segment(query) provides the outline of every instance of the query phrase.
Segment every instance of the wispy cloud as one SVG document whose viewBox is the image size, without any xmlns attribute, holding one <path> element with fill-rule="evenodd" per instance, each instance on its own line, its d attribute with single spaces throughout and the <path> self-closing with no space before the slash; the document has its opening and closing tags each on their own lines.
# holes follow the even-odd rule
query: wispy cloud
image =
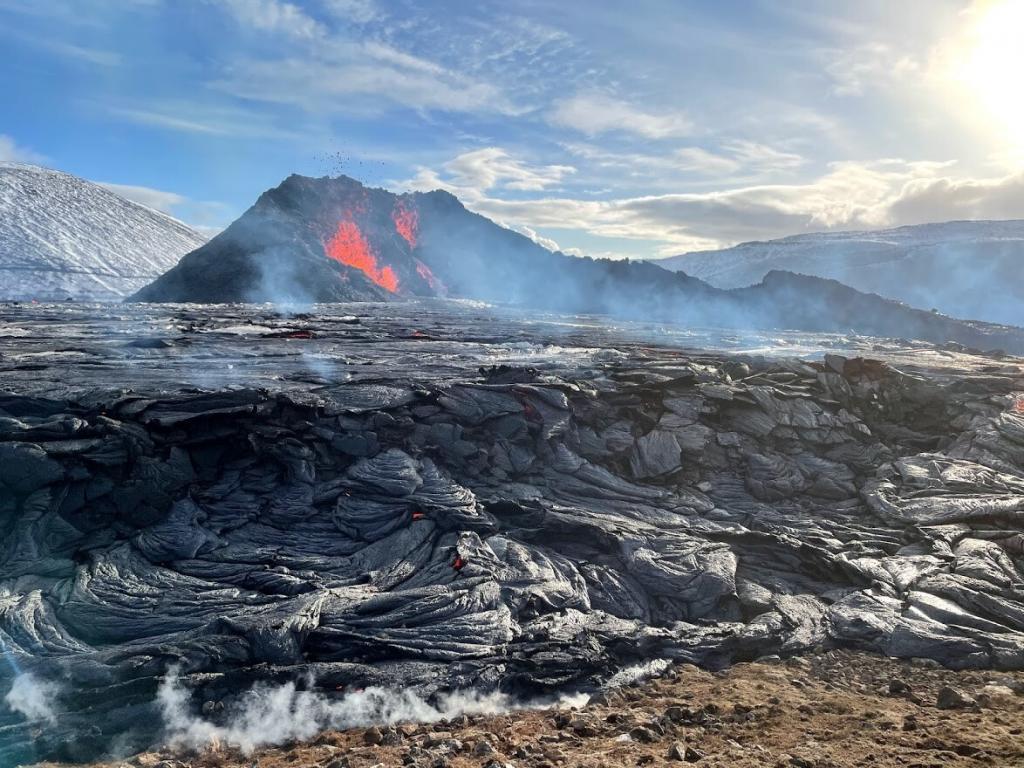
<svg viewBox="0 0 1024 768">
<path fill-rule="evenodd" d="M 101 67 L 115 67 L 121 65 L 123 61 L 122 56 L 117 52 L 101 48 L 81 45 L 55 38 L 52 34 L 42 35 L 35 35 L 7 30 L 9 36 L 29 45 L 34 46 L 54 55 L 67 59 Z"/>
<path fill-rule="evenodd" d="M 802 155 L 748 140 L 733 139 L 716 146 L 687 146 L 655 153 L 610 151 L 595 143 L 572 142 L 561 145 L 564 150 L 581 161 L 580 177 L 602 179 L 621 187 L 627 181 L 634 185 L 644 185 L 656 189 L 666 186 L 678 188 L 682 176 L 704 186 L 710 183 L 750 183 L 780 177 L 791 178 L 796 170 L 805 165 L 806 160 Z"/>
<path fill-rule="evenodd" d="M 364 24 L 376 20 L 383 15 L 375 0 L 322 0 L 325 9 L 332 15 L 345 21 L 357 24 Z"/>
<path fill-rule="evenodd" d="M 911 162 L 893 159 L 867 163 L 843 162 L 831 164 L 826 173 L 807 183 L 747 186 L 704 193 L 681 193 L 597 200 L 562 197 L 510 199 L 478 186 L 464 201 L 473 209 L 522 231 L 578 230 L 592 237 L 653 242 L 659 255 L 726 246 L 745 240 L 774 238 L 796 233 L 838 229 L 868 229 L 949 219 L 1005 218 L 1024 217 L 1024 174 L 988 179 L 957 178 L 950 175 L 951 164 L 942 162 Z M 445 182 L 446 176 L 421 172 L 418 183 Z"/>
<path fill-rule="evenodd" d="M 101 186 L 124 198 L 141 204 L 158 211 L 172 215 L 175 207 L 185 202 L 188 198 L 176 193 L 142 186 L 97 182 Z"/>
<path fill-rule="evenodd" d="M 288 140 L 301 138 L 302 134 L 292 130 L 278 127 L 265 115 L 246 109 L 221 106 L 211 106 L 201 103 L 179 101 L 175 102 L 159 102 L 134 106 L 113 106 L 105 109 L 109 114 L 128 121 L 173 131 L 231 138 L 256 138 Z"/>
<path fill-rule="evenodd" d="M 549 115 L 550 122 L 558 126 L 570 128 L 589 136 L 594 136 L 611 132 L 630 133 L 652 139 L 660 139 L 690 136 L 694 129 L 694 124 L 686 115 L 676 112 L 651 112 L 605 94 L 592 92 L 579 94 L 557 103 Z"/>
<path fill-rule="evenodd" d="M 251 30 L 282 39 L 282 55 L 243 56 L 236 60 L 212 84 L 216 89 L 247 100 L 295 105 L 322 114 L 361 112 L 365 114 L 396 106 L 422 110 L 513 113 L 517 111 L 497 87 L 377 39 L 348 39 L 341 30 L 329 28 L 296 5 L 280 0 L 217 0 L 236 22 Z M 364 22 L 376 18 L 375 5 L 364 3 L 330 3 L 334 11 L 357 15 Z M 354 105 L 350 99 L 364 97 L 362 104 Z"/>
<path fill-rule="evenodd" d="M 203 234 L 211 236 L 223 229 L 230 210 L 223 203 L 211 201 L 195 201 L 179 193 L 138 185 L 131 185 L 103 182 L 96 182 L 101 186 L 124 198 L 179 219 Z"/>
<path fill-rule="evenodd" d="M 400 187 L 423 191 L 435 189 L 444 189 L 468 200 L 478 199 L 487 191 L 497 189 L 513 191 L 541 191 L 559 184 L 577 169 L 567 165 L 539 165 L 531 166 L 509 155 L 507 151 L 498 147 L 489 147 L 461 154 L 444 164 L 441 173 L 420 166 L 414 178 L 398 183 Z"/>
<path fill-rule="evenodd" d="M 27 147 L 18 144 L 13 137 L 5 134 L 0 134 L 0 161 L 28 163 L 31 164 L 47 164 L 48 158 L 41 154 Z"/>
<path fill-rule="evenodd" d="M 712 151 L 697 147 L 689 147 L 678 149 L 670 153 L 666 159 L 669 164 L 682 170 L 689 170 L 711 175 L 743 173 L 768 173 L 792 170 L 802 165 L 805 161 L 801 155 L 782 151 L 766 145 L 745 140 L 726 141 L 718 151 Z"/>
<path fill-rule="evenodd" d="M 327 32 L 326 28 L 297 5 L 279 0 L 218 0 L 218 2 L 242 24 L 256 30 L 278 34 L 297 39 L 323 38 Z"/>
<path fill-rule="evenodd" d="M 295 105 L 314 113 L 329 114 L 375 114 L 395 105 L 420 110 L 437 110 L 457 112 L 497 112 L 510 114 L 516 111 L 492 85 L 469 80 L 445 71 L 432 72 L 420 63 L 400 63 L 398 57 L 383 54 L 384 48 L 338 45 L 329 53 L 273 60 L 251 59 L 237 62 L 226 75 L 213 83 L 214 88 L 248 100 Z M 353 103 L 353 97 L 367 97 L 360 103 Z"/>
<path fill-rule="evenodd" d="M 825 71 L 832 80 L 831 92 L 838 96 L 862 96 L 868 88 L 886 87 L 912 77 L 922 76 L 924 65 L 914 56 L 880 41 L 868 41 L 846 49 L 830 49 L 822 52 L 821 56 L 825 61 Z"/>
</svg>

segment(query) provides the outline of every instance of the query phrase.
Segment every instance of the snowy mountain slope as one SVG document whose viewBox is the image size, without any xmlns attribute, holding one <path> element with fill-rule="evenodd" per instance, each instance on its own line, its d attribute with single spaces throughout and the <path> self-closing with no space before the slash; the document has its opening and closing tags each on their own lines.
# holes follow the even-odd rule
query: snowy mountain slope
<svg viewBox="0 0 1024 768">
<path fill-rule="evenodd" d="M 836 279 L 859 290 L 876 293 L 920 307 L 934 308 L 953 316 L 1024 325 L 1024 220 L 1002 221 L 963 221 L 902 227 L 885 231 L 828 233 L 801 235 L 771 241 L 744 243 L 729 249 L 690 253 L 653 262 L 668 269 L 680 270 L 725 289 L 758 283 L 771 270 L 784 270 Z"/>
<path fill-rule="evenodd" d="M 102 187 L 69 174 L 32 165 L 0 162 L 0 299 L 63 299 L 114 300 L 130 294 L 173 266 L 186 253 L 204 244 L 205 238 L 182 223 L 166 215 L 127 200 Z"/>
</svg>

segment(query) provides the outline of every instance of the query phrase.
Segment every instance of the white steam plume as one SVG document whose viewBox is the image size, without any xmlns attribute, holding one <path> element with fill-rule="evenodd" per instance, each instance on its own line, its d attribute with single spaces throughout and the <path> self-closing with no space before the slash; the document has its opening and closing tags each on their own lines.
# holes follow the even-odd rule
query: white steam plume
<svg viewBox="0 0 1024 768">
<path fill-rule="evenodd" d="M 606 688 L 619 688 L 637 682 L 659 676 L 663 672 L 673 663 L 667 659 L 655 659 L 621 669 L 608 680 Z"/>
<path fill-rule="evenodd" d="M 49 722 L 56 722 L 57 714 L 54 703 L 59 692 L 59 687 L 55 684 L 38 678 L 30 673 L 20 673 L 14 678 L 12 686 L 4 698 L 6 705 L 13 711 L 22 715 L 29 720 L 45 720 Z"/>
<path fill-rule="evenodd" d="M 337 698 L 329 698 L 319 693 L 298 689 L 294 681 L 275 687 L 258 684 L 243 694 L 228 714 L 227 723 L 220 725 L 193 714 L 189 707 L 189 692 L 182 684 L 177 670 L 171 670 L 159 687 L 158 698 L 168 741 L 172 746 L 199 748 L 213 744 L 229 744 L 249 753 L 260 747 L 296 740 L 307 740 L 326 729 L 341 729 L 407 722 L 433 722 L 463 714 L 495 714 L 515 709 L 538 708 L 555 704 L 579 706 L 587 701 L 586 695 L 552 701 L 518 702 L 500 692 L 483 693 L 466 691 L 440 696 L 434 705 L 414 692 L 372 687 Z"/>
</svg>

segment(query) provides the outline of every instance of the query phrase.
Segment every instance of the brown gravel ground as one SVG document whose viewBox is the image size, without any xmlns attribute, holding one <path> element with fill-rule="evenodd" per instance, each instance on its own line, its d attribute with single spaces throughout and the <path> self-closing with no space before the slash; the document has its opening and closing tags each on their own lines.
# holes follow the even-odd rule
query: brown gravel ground
<svg viewBox="0 0 1024 768">
<path fill-rule="evenodd" d="M 787 660 L 739 664 L 721 673 L 710 673 L 689 665 L 672 666 L 662 676 L 597 698 L 581 710 L 539 710 L 484 717 L 460 717 L 444 723 L 325 732 L 310 743 L 289 744 L 244 755 L 230 749 L 212 749 L 200 754 L 148 753 L 103 767 L 178 768 L 359 768 L 413 766 L 424 768 L 536 768 L 694 765 L 700 768 L 746 768 L 753 765 L 792 768 L 875 767 L 1024 766 L 1024 673 L 946 670 L 928 662 L 904 662 L 866 654 L 834 651 Z M 949 699 L 950 708 L 939 708 L 940 699 Z"/>
</svg>

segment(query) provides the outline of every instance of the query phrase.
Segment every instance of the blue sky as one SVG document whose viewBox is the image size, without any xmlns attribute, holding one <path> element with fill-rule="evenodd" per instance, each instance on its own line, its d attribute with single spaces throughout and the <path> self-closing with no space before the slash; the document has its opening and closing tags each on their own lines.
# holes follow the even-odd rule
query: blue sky
<svg viewBox="0 0 1024 768">
<path fill-rule="evenodd" d="M 292 171 L 312 175 L 345 173 L 396 190 L 447 188 L 469 206 L 552 247 L 593 255 L 648 257 L 824 229 L 872 228 L 945 219 L 1024 217 L 1024 112 L 1014 91 L 1024 63 L 1015 41 L 1024 36 L 1024 0 L 864 0 L 854 3 L 808 0 L 455 1 L 373 0 L 0 0 L 0 159 L 40 162 L 97 181 L 211 232 L 225 225 Z"/>
</svg>

